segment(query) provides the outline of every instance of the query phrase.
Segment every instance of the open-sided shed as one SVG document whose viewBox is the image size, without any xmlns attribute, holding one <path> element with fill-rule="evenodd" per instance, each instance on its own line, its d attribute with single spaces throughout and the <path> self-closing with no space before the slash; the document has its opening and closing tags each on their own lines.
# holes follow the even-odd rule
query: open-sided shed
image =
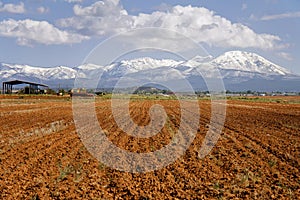
<svg viewBox="0 0 300 200">
<path fill-rule="evenodd" d="M 27 84 L 29 85 L 29 94 L 32 89 L 36 91 L 37 90 L 39 89 L 39 86 L 46 88 L 48 88 L 48 85 L 26 81 L 18 80 L 12 80 L 14 81 L 9 81 L 3 82 L 2 89 L 2 94 L 11 94 L 12 92 L 13 87 L 14 85 Z"/>
</svg>

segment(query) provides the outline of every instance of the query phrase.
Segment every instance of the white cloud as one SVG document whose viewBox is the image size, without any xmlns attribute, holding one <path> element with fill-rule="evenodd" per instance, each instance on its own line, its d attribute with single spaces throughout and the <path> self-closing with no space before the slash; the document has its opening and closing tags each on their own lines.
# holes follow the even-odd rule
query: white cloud
<svg viewBox="0 0 300 200">
<path fill-rule="evenodd" d="M 274 48 L 275 46 L 275 42 L 280 40 L 280 38 L 276 36 L 265 34 L 257 34 L 252 30 L 246 26 L 238 23 L 233 23 L 226 19 L 215 14 L 211 11 L 205 8 L 200 8 L 188 6 L 187 7 L 177 6 L 176 5 L 170 13 L 156 12 L 150 15 L 141 14 L 135 18 L 135 27 L 154 26 L 171 29 L 179 32 L 199 42 L 207 43 L 214 46 L 231 47 L 240 47 L 244 48 L 249 47 L 253 47 L 265 49 Z"/>
<path fill-rule="evenodd" d="M 79 5 L 75 5 L 73 9 L 76 16 L 95 16 L 99 17 L 112 16 L 119 16 L 120 13 L 124 13 L 126 16 L 127 14 L 128 13 L 119 6 L 119 1 L 115 0 L 114 1 L 110 0 L 103 0 L 105 1 L 100 1 L 96 2 L 92 5 L 87 7 L 83 7 Z"/>
<path fill-rule="evenodd" d="M 296 18 L 300 17 L 300 11 L 296 12 L 292 12 L 280 14 L 272 15 L 266 15 L 262 17 L 261 16 L 261 20 L 267 21 L 268 20 L 284 19 L 287 18 Z"/>
<path fill-rule="evenodd" d="M 37 10 L 40 14 L 48 13 L 49 12 L 49 8 L 46 8 L 42 6 L 40 7 L 38 7 Z"/>
<path fill-rule="evenodd" d="M 0 36 L 8 37 L 17 38 L 17 43 L 20 45 L 24 45 L 31 46 L 35 43 L 39 43 L 48 45 L 53 44 L 64 44 L 79 43 L 84 40 L 89 39 L 89 37 L 67 32 L 68 31 L 62 31 L 45 21 L 34 21 L 29 19 L 16 21 L 17 20 L 10 19 L 9 20 L 1 21 L 0 24 Z"/>
<path fill-rule="evenodd" d="M 173 6 L 165 3 L 161 3 L 159 6 L 155 7 L 154 8 L 159 11 L 163 12 L 167 12 L 173 8 Z"/>
<path fill-rule="evenodd" d="M 118 0 L 105 0 L 103 1 L 99 1 L 87 7 L 82 7 L 76 4 L 73 8 L 75 16 L 73 17 L 60 20 L 58 24 L 63 27 L 71 27 L 77 30 L 81 34 L 90 35 L 88 36 L 103 35 L 117 33 L 121 31 L 125 31 L 131 28 L 133 21 L 132 16 L 129 16 L 126 10 L 123 9 Z"/>
<path fill-rule="evenodd" d="M 239 23 L 233 23 L 225 18 L 217 15 L 213 12 L 203 7 L 181 6 L 176 6 L 172 8 L 167 12 L 158 11 L 150 14 L 144 14 L 142 13 L 136 16 L 130 15 L 123 8 L 118 0 L 113 1 L 105 0 L 103 1 L 99 1 L 87 7 L 83 7 L 78 5 L 74 5 L 74 10 L 75 16 L 73 17 L 60 20 L 58 24 L 63 27 L 70 27 L 82 34 L 90 36 L 111 34 L 129 30 L 136 28 L 155 27 L 170 29 L 191 38 L 200 43 L 203 42 L 213 46 L 222 47 L 235 47 L 246 48 L 250 47 L 264 49 L 273 49 L 282 47 L 278 44 L 281 40 L 278 36 L 267 34 L 258 34 L 248 27 Z M 157 36 L 159 39 L 160 35 Z"/>
<path fill-rule="evenodd" d="M 278 53 L 277 54 L 277 55 L 286 60 L 291 61 L 293 60 L 293 57 L 288 53 L 284 52 L 280 52 Z"/>
<path fill-rule="evenodd" d="M 1 1 L 0 3 L 0 12 L 6 12 L 10 13 L 19 14 L 25 13 L 26 10 L 25 9 L 24 3 L 22 2 L 21 2 L 18 4 L 3 4 Z"/>
</svg>

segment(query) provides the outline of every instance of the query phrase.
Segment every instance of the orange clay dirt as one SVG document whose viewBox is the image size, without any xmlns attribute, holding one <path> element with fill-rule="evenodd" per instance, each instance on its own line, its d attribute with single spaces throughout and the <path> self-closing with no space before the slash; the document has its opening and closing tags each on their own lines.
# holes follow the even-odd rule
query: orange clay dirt
<svg viewBox="0 0 300 200">
<path fill-rule="evenodd" d="M 300 97 L 289 97 L 229 99 L 227 103 L 226 122 L 221 136 L 211 153 L 203 159 L 199 159 L 198 153 L 207 130 L 210 117 L 210 100 L 200 100 L 201 116 L 199 128 L 195 139 L 185 154 L 174 163 L 162 169 L 146 173 L 131 173 L 114 170 L 97 161 L 86 149 L 76 133 L 72 112 L 72 102 L 69 98 L 53 97 L 36 97 L 0 96 L 0 199 L 177 199 L 299 199 L 300 192 Z M 120 131 L 111 116 L 110 100 L 96 99 L 96 109 L 100 125 L 105 130 L 108 137 L 115 145 L 132 152 L 150 152 L 161 148 L 170 142 L 171 136 L 170 130 L 176 130 L 178 126 L 180 117 L 179 103 L 175 100 L 135 100 L 130 102 L 130 109 L 132 120 L 140 125 L 149 123 L 149 108 L 154 104 L 161 104 L 165 109 L 169 118 L 168 127 L 164 127 L 161 132 L 151 138 L 145 139 L 131 137 Z"/>
</svg>

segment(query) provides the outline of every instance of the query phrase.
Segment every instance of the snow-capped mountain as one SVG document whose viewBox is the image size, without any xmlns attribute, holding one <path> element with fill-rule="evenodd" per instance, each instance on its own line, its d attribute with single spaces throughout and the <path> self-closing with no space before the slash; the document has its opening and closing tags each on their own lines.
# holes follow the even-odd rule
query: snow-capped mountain
<svg viewBox="0 0 300 200">
<path fill-rule="evenodd" d="M 197 56 L 192 59 L 185 61 L 179 61 L 168 59 L 139 58 L 130 60 L 123 60 L 106 66 L 102 66 L 94 64 L 86 64 L 73 68 L 61 66 L 50 68 L 34 67 L 26 65 L 8 64 L 0 63 L 0 81 L 4 81 L 17 79 L 24 80 L 33 81 L 50 85 L 55 87 L 58 83 L 62 85 L 67 84 L 71 86 L 74 82 L 76 75 L 82 78 L 88 78 L 92 75 L 98 74 L 102 74 L 98 87 L 106 87 L 111 88 L 115 86 L 122 77 L 122 81 L 121 87 L 141 86 L 140 84 L 147 82 L 156 82 L 172 84 L 176 87 L 180 87 L 179 80 L 183 79 L 188 80 L 194 89 L 206 89 L 202 76 L 209 79 L 220 75 L 224 81 L 226 89 L 235 90 L 292 90 L 299 91 L 300 76 L 292 74 L 289 70 L 277 65 L 254 53 L 238 51 L 230 51 L 216 58 L 209 56 L 205 57 Z M 221 74 L 214 73 L 217 69 Z"/>
<path fill-rule="evenodd" d="M 287 75 L 292 73 L 286 69 L 275 64 L 256 54 L 247 52 L 237 51 L 230 51 L 218 57 L 211 62 L 214 65 L 218 66 L 218 68 L 226 70 L 234 70 L 239 71 L 252 72 L 270 75 Z"/>
<path fill-rule="evenodd" d="M 0 63 L 0 77 L 2 80 L 5 79 L 29 79 L 29 80 L 33 78 L 36 79 L 43 81 L 52 80 L 57 80 L 74 79 L 76 75 L 77 71 L 71 68 L 63 66 L 60 66 L 51 68 L 35 67 L 27 65 L 9 64 Z"/>
</svg>

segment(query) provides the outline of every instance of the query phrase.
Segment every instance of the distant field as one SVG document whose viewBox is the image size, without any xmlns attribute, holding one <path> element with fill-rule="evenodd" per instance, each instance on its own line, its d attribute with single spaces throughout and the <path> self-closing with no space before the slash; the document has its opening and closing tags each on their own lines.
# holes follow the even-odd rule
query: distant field
<svg viewBox="0 0 300 200">
<path fill-rule="evenodd" d="M 282 103 L 291 103 L 300 104 L 300 96 L 252 96 L 248 97 L 241 96 L 237 97 L 227 97 L 228 100 L 240 100 L 256 102 L 265 102 Z"/>
<path fill-rule="evenodd" d="M 47 96 L 0 96 L 0 199 L 152 199 L 169 199 L 173 198 L 188 199 L 231 199 L 235 198 L 264 199 L 298 199 L 300 194 L 300 97 L 236 97 L 228 98 L 227 105 L 226 121 L 221 137 L 211 153 L 203 159 L 199 159 L 198 152 L 207 131 L 211 112 L 209 98 L 200 98 L 199 103 L 201 111 L 200 125 L 195 139 L 185 155 L 172 164 L 163 169 L 142 174 L 134 174 L 118 171 L 107 167 L 93 158 L 83 145 L 76 132 L 72 112 L 72 101 L 70 97 Z M 115 145 L 132 152 L 150 152 L 159 149 L 168 144 L 178 128 L 180 117 L 180 108 L 177 100 L 164 97 L 151 96 L 147 98 L 135 96 L 130 103 L 130 110 L 133 121 L 141 125 L 147 125 L 150 119 L 148 111 L 153 104 L 160 104 L 165 108 L 169 120 L 159 134 L 149 139 L 134 138 L 129 136 L 117 127 L 111 113 L 109 96 L 96 97 L 96 110 L 100 125 L 106 132 L 108 137 Z"/>
</svg>

